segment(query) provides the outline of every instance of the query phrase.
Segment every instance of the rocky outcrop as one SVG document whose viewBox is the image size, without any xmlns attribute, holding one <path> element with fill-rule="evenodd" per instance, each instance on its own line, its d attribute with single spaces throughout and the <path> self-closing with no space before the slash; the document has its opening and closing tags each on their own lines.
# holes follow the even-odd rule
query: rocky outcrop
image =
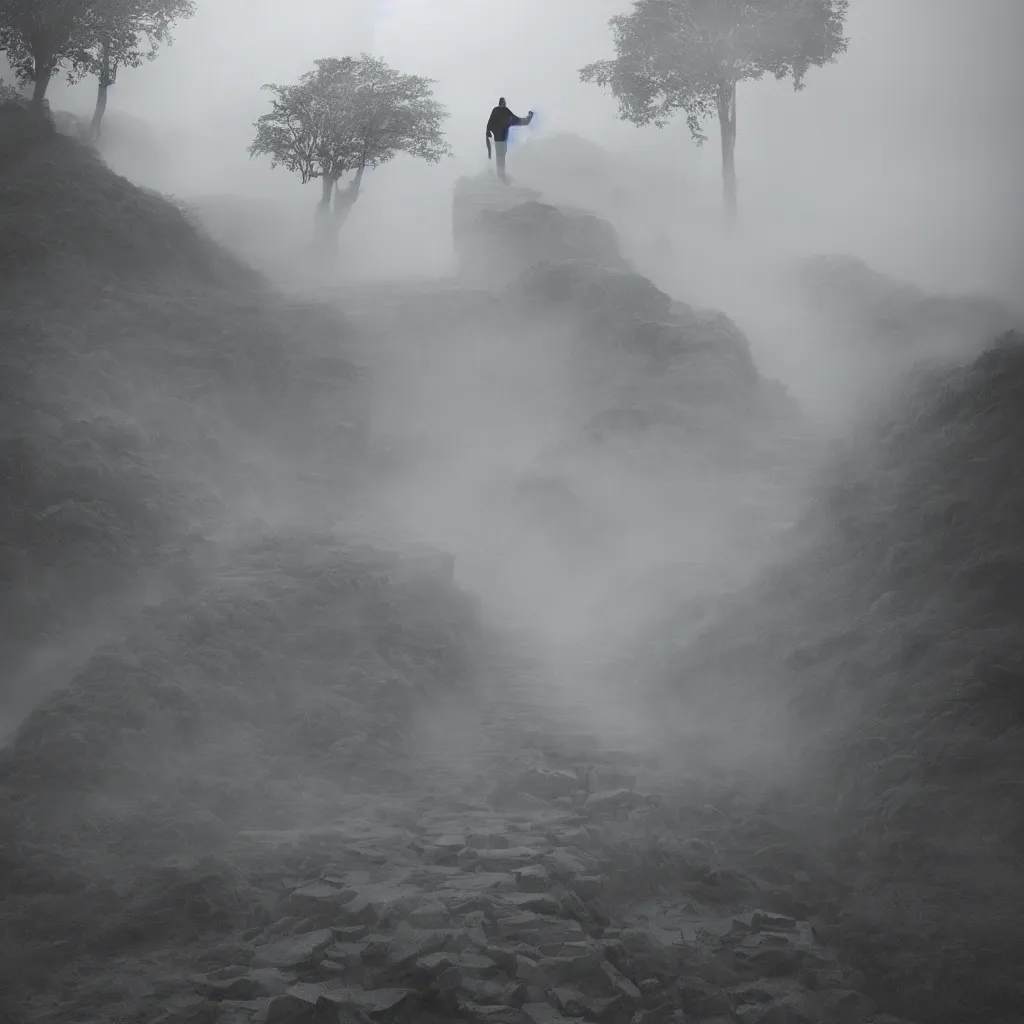
<svg viewBox="0 0 1024 1024">
<path fill-rule="evenodd" d="M 501 184 L 489 178 L 462 179 L 456 185 L 453 207 L 453 236 L 462 276 L 473 281 L 486 281 L 501 285 L 541 260 L 591 260 L 603 266 L 625 269 L 627 265 L 620 252 L 615 232 L 608 223 L 586 212 L 544 203 L 537 192 Z"/>
<path fill-rule="evenodd" d="M 608 226 L 577 232 L 573 215 L 527 196 L 516 206 L 514 189 L 495 192 L 498 209 L 489 211 L 487 184 L 463 183 L 455 193 L 455 217 L 466 237 L 487 237 L 488 254 L 504 268 L 492 277 L 493 298 L 489 329 L 473 343 L 503 348 L 494 357 L 515 376 L 526 375 L 544 397 L 546 420 L 555 428 L 538 443 L 536 469 L 495 488 L 488 507 L 519 564 L 561 565 L 566 579 L 593 578 L 593 592 L 601 591 L 611 573 L 632 577 L 655 571 L 653 554 L 635 555 L 629 537 L 643 531 L 646 552 L 660 551 L 659 560 L 692 557 L 683 549 L 696 543 L 665 510 L 684 507 L 696 520 L 716 522 L 719 540 L 734 528 L 761 537 L 790 515 L 787 509 L 798 492 L 809 446 L 799 410 L 780 385 L 760 375 L 743 332 L 725 315 L 674 300 L 624 261 Z M 516 224 L 519 231 L 488 231 L 494 223 Z M 740 492 L 734 501 L 720 497 L 726 485 Z M 505 283 L 501 278 L 529 262 Z M 735 473 L 750 475 L 739 487 Z"/>
<path fill-rule="evenodd" d="M 747 341 L 734 323 L 721 313 L 698 309 L 673 299 L 631 268 L 621 253 L 613 228 L 598 217 L 539 202 L 534 194 L 482 179 L 462 179 L 455 190 L 453 212 L 456 242 L 465 274 L 504 286 L 502 317 L 513 317 L 526 331 L 552 331 L 567 351 L 573 369 L 566 406 L 577 425 L 577 440 L 585 446 L 617 435 L 669 425 L 682 429 L 688 446 L 701 434 L 722 438 L 757 423 L 754 433 L 762 435 L 765 423 L 795 422 L 798 414 L 779 386 L 764 380 L 755 367 Z"/>
<path fill-rule="evenodd" d="M 798 428 L 799 414 L 781 386 L 763 378 L 755 367 L 746 338 L 729 318 L 715 311 L 699 309 L 674 300 L 636 272 L 579 259 L 559 262 L 545 260 L 526 270 L 510 288 L 525 320 L 536 331 L 556 321 L 568 348 L 573 371 L 566 408 L 573 411 L 577 425 L 576 445 L 604 447 L 622 439 L 632 452 L 641 436 L 666 455 L 665 448 L 715 451 L 720 457 L 726 449 L 754 451 L 771 434 Z"/>
</svg>

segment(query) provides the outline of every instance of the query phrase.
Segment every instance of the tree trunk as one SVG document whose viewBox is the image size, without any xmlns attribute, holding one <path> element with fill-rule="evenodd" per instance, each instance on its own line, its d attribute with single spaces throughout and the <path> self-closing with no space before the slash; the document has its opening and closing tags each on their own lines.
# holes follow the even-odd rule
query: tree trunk
<svg viewBox="0 0 1024 1024">
<path fill-rule="evenodd" d="M 352 181 L 343 190 L 335 186 L 334 201 L 334 223 L 336 235 L 339 233 L 359 195 L 364 168 L 361 166 L 357 171 Z"/>
<path fill-rule="evenodd" d="M 330 209 L 332 194 L 337 180 L 326 175 L 321 178 L 322 188 L 322 196 L 317 208 L 318 218 L 322 217 L 324 212 Z"/>
<path fill-rule="evenodd" d="M 103 118 L 107 107 L 108 93 L 109 88 L 112 83 L 112 74 L 109 41 L 104 41 L 102 48 L 101 63 L 96 104 L 90 128 L 90 138 L 94 143 L 100 138 Z"/>
<path fill-rule="evenodd" d="M 35 67 L 35 73 L 33 91 L 31 101 L 32 107 L 36 109 L 42 109 L 44 103 L 46 92 L 52 76 L 52 70 L 42 65 L 37 61 Z"/>
<path fill-rule="evenodd" d="M 721 138 L 722 156 L 723 197 L 727 219 L 730 224 L 736 223 L 737 215 L 737 185 L 735 169 L 736 113 L 736 85 L 735 82 L 719 86 L 717 104 Z"/>
<path fill-rule="evenodd" d="M 334 178 L 325 175 L 321 178 L 322 190 L 321 198 L 316 208 L 314 239 L 313 245 L 316 257 L 322 260 L 328 260 L 337 256 L 337 234 L 331 222 L 331 201 L 336 182 Z"/>
</svg>

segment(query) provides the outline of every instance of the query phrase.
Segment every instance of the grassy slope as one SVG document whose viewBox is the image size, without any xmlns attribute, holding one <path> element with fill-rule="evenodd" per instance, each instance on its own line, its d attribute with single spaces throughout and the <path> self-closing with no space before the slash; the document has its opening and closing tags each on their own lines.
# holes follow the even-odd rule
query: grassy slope
<svg viewBox="0 0 1024 1024">
<path fill-rule="evenodd" d="M 0 428 L 0 614 L 3 618 L 4 709 L 32 710 L 0 757 L 1 990 L 45 987 L 51 941 L 74 934 L 77 945 L 56 951 L 62 961 L 100 941 L 121 904 L 118 886 L 143 863 L 156 864 L 182 850 L 196 856 L 241 823 L 287 822 L 318 813 L 320 793 L 401 778 L 402 741 L 417 705 L 432 688 L 449 688 L 467 676 L 475 610 L 453 587 L 445 560 L 401 557 L 353 545 L 316 529 L 318 520 L 339 514 L 337 499 L 322 515 L 273 532 L 239 523 L 284 495 L 293 509 L 318 506 L 307 478 L 327 479 L 336 500 L 360 450 L 350 425 L 359 419 L 359 373 L 341 354 L 345 327 L 330 311 L 291 305 L 199 233 L 176 206 L 113 175 L 92 153 L 16 107 L 0 107 L 0 387 L 4 388 Z M 22 670 L 44 648 L 61 646 L 76 627 L 90 634 L 103 615 L 116 623 L 72 664 L 69 682 Z M 41 684 L 49 696 L 24 691 Z"/>
<path fill-rule="evenodd" d="M 0 394 L 0 459 L 8 485 L 0 498 L 0 610 L 6 623 L 3 662 L 17 667 L 40 642 L 53 636 L 99 597 L 127 592 L 143 572 L 190 560 L 189 530 L 209 531 L 219 522 L 224 494 L 254 483 L 236 455 L 239 444 L 288 454 L 307 445 L 319 402 L 332 401 L 356 373 L 336 352 L 341 325 L 318 311 L 292 307 L 270 294 L 254 274 L 203 238 L 175 206 L 111 174 L 90 152 L 16 106 L 0 107 Z"/>
<path fill-rule="evenodd" d="M 1012 952 L 1024 942 L 1019 910 L 1024 898 L 1021 781 L 1024 776 L 1024 653 L 1019 626 L 1024 609 L 1024 489 L 1019 464 L 1024 428 L 1024 338 L 1010 334 L 967 367 L 934 370 L 916 379 L 884 417 L 862 433 L 824 482 L 815 506 L 800 524 L 790 557 L 711 626 L 671 673 L 675 686 L 710 712 L 727 707 L 767 724 L 784 720 L 800 753 L 798 787 L 812 791 L 849 890 L 833 924 L 875 978 L 884 978 L 914 1017 L 935 1022 L 990 1020 L 1020 1008 L 1024 978 Z"/>
</svg>

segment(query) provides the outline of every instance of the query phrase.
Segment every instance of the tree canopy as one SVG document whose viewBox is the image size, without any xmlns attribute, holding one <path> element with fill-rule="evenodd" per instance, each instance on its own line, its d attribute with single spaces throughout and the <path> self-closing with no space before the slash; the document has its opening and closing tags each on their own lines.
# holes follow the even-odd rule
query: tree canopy
<svg viewBox="0 0 1024 1024">
<path fill-rule="evenodd" d="M 250 157 L 269 156 L 273 167 L 281 166 L 299 175 L 304 184 L 319 178 L 322 182 L 322 195 L 318 210 L 319 237 L 329 251 L 337 245 L 337 230 L 358 197 L 364 170 L 384 165 L 402 152 L 434 164 L 451 152 L 442 132 L 448 111 L 433 97 L 434 80 L 398 72 L 379 59 L 363 53 L 358 57 L 322 59 L 294 85 L 271 84 L 263 87 L 272 93 L 272 108 L 255 122 L 256 136 L 249 149 Z M 333 197 L 334 208 L 333 231 L 326 230 Z M 338 184 L 346 174 L 354 175 L 343 190 Z"/>
<path fill-rule="evenodd" d="M 42 105 L 47 87 L 55 73 L 64 67 L 72 74 L 81 67 L 86 58 L 91 39 L 89 31 L 90 0 L 0 0 L 0 50 L 5 52 L 19 83 L 33 85 L 33 104 Z"/>
<path fill-rule="evenodd" d="M 88 72 L 101 75 L 105 62 L 109 62 L 110 84 L 115 80 L 117 69 L 127 67 L 135 68 L 156 57 L 159 46 L 171 41 L 171 29 L 177 21 L 191 18 L 195 12 L 195 0 L 91 0 L 89 14 L 89 31 L 93 39 L 93 48 L 89 56 Z"/>
<path fill-rule="evenodd" d="M 843 30 L 849 0 L 635 0 L 632 12 L 611 18 L 616 57 L 592 63 L 580 70 L 581 79 L 609 89 L 618 101 L 620 117 L 637 125 L 665 126 L 678 112 L 684 113 L 692 138 L 699 144 L 707 140 L 702 127 L 716 113 L 722 127 L 724 175 L 728 202 L 735 135 L 735 95 L 737 83 L 770 75 L 781 81 L 791 77 L 795 89 L 802 89 L 808 69 L 833 62 L 848 46 Z M 736 196 L 732 179 L 732 201 Z"/>
<path fill-rule="evenodd" d="M 79 72 L 94 74 L 98 80 L 98 95 L 92 126 L 93 135 L 98 134 L 106 105 L 107 89 L 116 82 L 117 73 L 120 68 L 136 68 L 156 57 L 159 46 L 171 42 L 171 29 L 177 21 L 189 18 L 196 12 L 193 0 L 90 0 L 87 31 L 91 44 L 78 65 Z"/>
<path fill-rule="evenodd" d="M 71 81 L 77 81 L 89 74 L 98 75 L 100 90 L 94 129 L 98 126 L 106 100 L 106 89 L 115 81 L 118 68 L 139 66 L 145 61 L 155 57 L 159 45 L 170 41 L 170 29 L 177 20 L 191 17 L 195 10 L 194 0 L 0 0 L 0 50 L 4 50 L 20 83 L 34 85 L 33 102 L 41 105 L 51 79 L 58 70 L 65 69 Z"/>
<path fill-rule="evenodd" d="M 314 70 L 302 76 L 296 85 L 284 86 L 272 84 L 263 87 L 273 94 L 271 111 L 257 119 L 257 135 L 249 150 L 251 156 L 270 156 L 272 167 L 281 166 L 300 175 L 303 184 L 320 177 L 336 182 L 347 173 L 381 166 L 402 152 L 435 163 L 450 152 L 441 129 L 448 112 L 432 95 L 433 80 L 399 73 L 377 58 L 364 54 L 360 56 L 317 60 Z"/>
</svg>

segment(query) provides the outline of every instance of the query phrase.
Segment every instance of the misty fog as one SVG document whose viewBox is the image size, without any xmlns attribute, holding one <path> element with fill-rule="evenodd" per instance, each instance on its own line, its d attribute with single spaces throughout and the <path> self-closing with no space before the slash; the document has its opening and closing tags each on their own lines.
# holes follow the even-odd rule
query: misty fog
<svg viewBox="0 0 1024 1024">
<path fill-rule="evenodd" d="M 625 123 L 611 94 L 579 79 L 581 67 L 614 54 L 609 23 L 631 0 L 306 0 L 200 0 L 153 62 L 119 70 L 95 154 L 71 125 L 92 115 L 97 81 L 51 82 L 46 117 L 0 141 L 9 359 L 0 364 L 0 461 L 7 491 L 0 550 L 12 553 L 0 596 L 11 682 L 0 703 L 0 868 L 10 916 L 0 926 L 0 1012 L 18 1023 L 135 1019 L 166 1024 L 601 1020 L 601 1024 L 908 1024 L 917 999 L 923 1024 L 1003 1023 L 1009 982 L 965 1017 L 974 978 L 942 958 L 1014 949 L 1020 839 L 1014 823 L 1017 720 L 1003 732 L 966 702 L 970 683 L 1001 699 L 1019 676 L 1013 470 L 1024 254 L 1023 6 L 1016 0 L 849 0 L 847 53 L 808 72 L 802 91 L 769 76 L 737 86 L 739 220 L 724 215 L 719 128 L 696 146 L 681 115 L 663 129 Z M 273 84 L 293 84 L 319 59 L 367 54 L 435 81 L 452 155 L 369 168 L 331 256 L 321 248 L 320 185 L 247 153 Z M 508 183 L 497 180 L 482 135 L 498 96 L 533 122 L 512 129 Z M 968 738 L 949 755 L 945 727 Z"/>
<path fill-rule="evenodd" d="M 737 160 L 743 213 L 737 237 L 721 237 L 719 146 L 714 123 L 702 148 L 694 145 L 681 119 L 664 129 L 634 127 L 617 120 L 615 100 L 578 80 L 578 67 L 610 51 L 607 18 L 629 4 L 571 0 L 552 18 L 548 5 L 528 2 L 484 12 L 471 0 L 430 3 L 405 0 L 364 0 L 350 8 L 315 1 L 279 20 L 271 7 L 257 16 L 249 5 L 209 4 L 175 29 L 175 43 L 153 64 L 123 71 L 111 94 L 111 112 L 141 121 L 108 128 L 107 160 L 134 181 L 216 210 L 206 218 L 216 237 L 244 250 L 247 258 L 280 263 L 305 242 L 316 190 L 246 154 L 253 122 L 268 105 L 262 84 L 292 81 L 319 56 L 371 50 L 399 68 L 436 78 L 438 96 L 452 112 L 448 130 L 455 156 L 429 168 L 403 157 L 371 173 L 341 245 L 346 278 L 447 276 L 453 268 L 450 234 L 451 187 L 457 177 L 485 167 L 480 128 L 497 96 L 506 93 L 513 111 L 537 110 L 537 120 L 512 141 L 519 150 L 563 132 L 585 137 L 615 156 L 615 182 L 587 199 L 622 232 L 629 257 L 671 294 L 725 310 L 748 333 L 766 371 L 785 379 L 816 416 L 851 415 L 845 380 L 851 369 L 826 347 L 778 278 L 790 260 L 818 253 L 854 254 L 878 271 L 934 291 L 995 294 L 1017 308 L 1024 261 L 1021 239 L 1023 129 L 1016 108 L 1024 83 L 1015 55 L 1024 17 L 1014 0 L 986 0 L 984 16 L 957 0 L 853 0 L 849 17 L 850 51 L 833 66 L 811 70 L 803 92 L 768 78 L 739 87 Z M 55 82 L 54 102 L 85 115 L 94 99 L 88 83 L 60 93 Z M 613 184 L 630 194 L 609 202 Z"/>
<path fill-rule="evenodd" d="M 498 95 L 505 94 L 514 110 L 536 109 L 540 117 L 523 142 L 553 131 L 571 131 L 665 171 L 666 190 L 657 196 L 658 216 L 680 240 L 691 230 L 687 212 L 717 209 L 718 155 L 714 133 L 701 150 L 692 145 L 682 123 L 666 129 L 637 129 L 616 121 L 614 100 L 579 82 L 576 69 L 611 49 L 606 19 L 630 5 L 602 0 L 565 0 L 552 17 L 551 5 L 535 0 L 483 7 L 472 0 L 362 0 L 346 5 L 314 0 L 281 14 L 276 4 L 222 0 L 176 28 L 174 45 L 154 64 L 124 71 L 112 94 L 110 109 L 147 120 L 153 133 L 151 157 L 123 155 L 138 181 L 185 196 L 228 193 L 288 204 L 291 210 L 316 201 L 285 174 L 247 160 L 252 123 L 266 105 L 263 83 L 292 80 L 318 56 L 373 51 L 400 68 L 437 78 L 439 97 L 449 106 L 456 159 L 428 170 L 400 161 L 378 173 L 359 210 L 360 260 L 366 274 L 431 274 L 444 259 L 450 184 L 458 174 L 483 166 L 482 123 Z M 741 87 L 738 161 L 744 207 L 744 232 L 785 252 L 854 252 L 879 269 L 939 289 L 988 289 L 1015 296 L 1024 266 L 1020 243 L 1022 125 L 1017 106 L 1024 81 L 1016 57 L 1024 16 L 1015 0 L 985 0 L 983 16 L 967 0 L 853 0 L 849 20 L 850 52 L 833 67 L 812 71 L 802 94 L 771 79 Z M 85 83 L 54 102 L 83 113 L 91 109 L 92 91 Z"/>
</svg>

